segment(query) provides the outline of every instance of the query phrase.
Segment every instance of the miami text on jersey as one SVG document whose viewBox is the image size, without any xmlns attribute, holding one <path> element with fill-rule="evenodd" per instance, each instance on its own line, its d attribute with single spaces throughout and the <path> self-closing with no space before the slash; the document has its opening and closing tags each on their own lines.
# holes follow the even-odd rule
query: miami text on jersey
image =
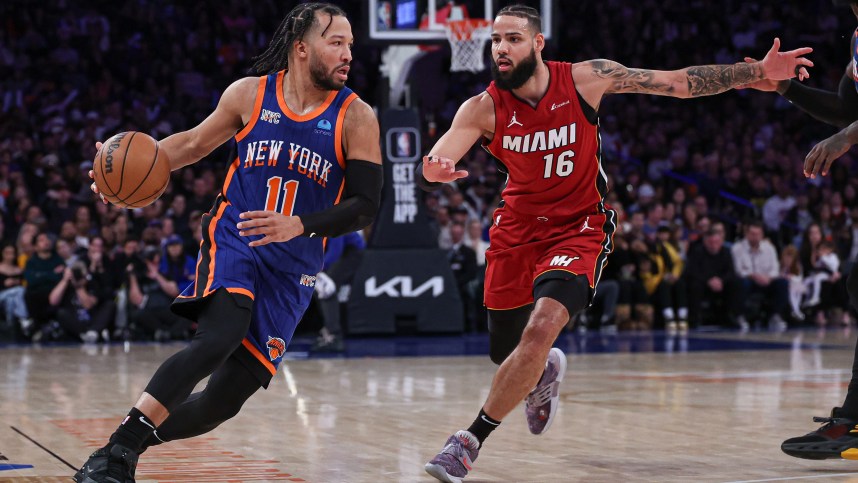
<svg viewBox="0 0 858 483">
<path fill-rule="evenodd" d="M 333 164 L 314 151 L 295 143 L 289 143 L 287 154 L 288 169 L 296 171 L 317 182 L 321 187 L 326 187 L 330 170 Z M 276 167 L 283 149 L 285 142 L 277 140 L 261 140 L 247 143 L 247 150 L 243 166 L 246 170 L 254 167 L 269 166 Z"/>
<path fill-rule="evenodd" d="M 538 131 L 521 136 L 504 135 L 502 147 L 504 149 L 520 153 L 526 153 L 543 151 L 547 151 L 573 144 L 576 142 L 576 123 L 545 131 Z"/>
</svg>

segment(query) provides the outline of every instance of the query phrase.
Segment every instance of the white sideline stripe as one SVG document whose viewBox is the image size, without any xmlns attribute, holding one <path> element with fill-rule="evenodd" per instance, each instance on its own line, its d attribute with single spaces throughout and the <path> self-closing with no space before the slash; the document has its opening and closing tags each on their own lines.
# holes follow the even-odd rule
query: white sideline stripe
<svg viewBox="0 0 858 483">
<path fill-rule="evenodd" d="M 858 475 L 858 472 L 851 472 L 847 473 L 835 473 L 829 474 L 808 476 L 786 477 L 765 479 L 749 480 L 739 480 L 727 482 L 728 483 L 749 483 L 770 482 L 779 481 L 798 480 L 813 479 L 828 478 L 840 476 L 851 476 Z"/>
</svg>

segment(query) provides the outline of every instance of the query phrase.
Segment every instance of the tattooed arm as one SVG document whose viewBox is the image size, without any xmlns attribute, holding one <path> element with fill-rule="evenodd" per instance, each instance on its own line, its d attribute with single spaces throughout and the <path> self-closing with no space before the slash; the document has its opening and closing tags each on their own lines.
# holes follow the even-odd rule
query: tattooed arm
<svg viewBox="0 0 858 483">
<path fill-rule="evenodd" d="M 751 64 L 745 63 L 729 65 L 716 65 L 696 66 L 674 71 L 663 71 L 629 68 L 611 60 L 592 60 L 584 63 L 590 66 L 595 77 L 606 80 L 604 94 L 627 93 L 641 93 L 686 98 L 718 94 L 738 86 L 764 78 L 762 66 L 757 63 Z"/>
<path fill-rule="evenodd" d="M 668 71 L 628 68 L 614 61 L 601 59 L 587 61 L 572 65 L 572 76 L 582 96 L 592 107 L 597 107 L 603 95 L 618 93 L 633 93 L 650 94 L 686 98 L 718 94 L 733 88 L 763 79 L 781 80 L 796 77 L 795 69 L 803 65 L 812 66 L 813 62 L 801 56 L 810 52 L 811 48 L 803 48 L 787 52 L 779 52 L 780 42 L 776 38 L 772 48 L 761 62 L 716 65 L 694 66 L 678 70 Z"/>
</svg>

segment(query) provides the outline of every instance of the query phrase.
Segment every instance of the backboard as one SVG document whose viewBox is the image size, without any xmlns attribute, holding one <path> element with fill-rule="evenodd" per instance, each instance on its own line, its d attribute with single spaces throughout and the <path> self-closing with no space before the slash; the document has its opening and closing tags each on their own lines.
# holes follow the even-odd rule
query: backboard
<svg viewBox="0 0 858 483">
<path fill-rule="evenodd" d="M 368 30 L 370 39 L 388 44 L 438 43 L 447 41 L 444 26 L 447 20 L 460 20 L 464 18 L 484 18 L 491 21 L 498 10 L 506 5 L 516 3 L 526 4 L 539 9 L 542 16 L 543 26 L 543 33 L 548 40 L 552 37 L 553 15 L 553 0 L 461 0 L 453 2 L 446 0 L 368 0 Z"/>
</svg>

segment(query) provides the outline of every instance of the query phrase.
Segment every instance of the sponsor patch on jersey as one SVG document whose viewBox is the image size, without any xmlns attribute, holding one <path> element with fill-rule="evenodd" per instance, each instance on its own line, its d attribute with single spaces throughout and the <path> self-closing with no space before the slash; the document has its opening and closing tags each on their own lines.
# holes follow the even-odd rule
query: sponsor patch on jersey
<svg viewBox="0 0 858 483">
<path fill-rule="evenodd" d="M 311 287 L 315 287 L 316 280 L 315 276 L 306 275 L 302 274 L 300 280 L 300 284 L 304 286 Z"/>
<path fill-rule="evenodd" d="M 279 358 L 282 357 L 285 352 L 286 345 L 284 340 L 280 338 L 268 336 L 268 340 L 266 344 L 268 351 L 270 360 L 274 361 Z"/>
<path fill-rule="evenodd" d="M 318 121 L 314 133 L 323 135 L 328 136 L 332 136 L 332 126 L 331 122 L 326 119 L 322 119 Z"/>
</svg>

